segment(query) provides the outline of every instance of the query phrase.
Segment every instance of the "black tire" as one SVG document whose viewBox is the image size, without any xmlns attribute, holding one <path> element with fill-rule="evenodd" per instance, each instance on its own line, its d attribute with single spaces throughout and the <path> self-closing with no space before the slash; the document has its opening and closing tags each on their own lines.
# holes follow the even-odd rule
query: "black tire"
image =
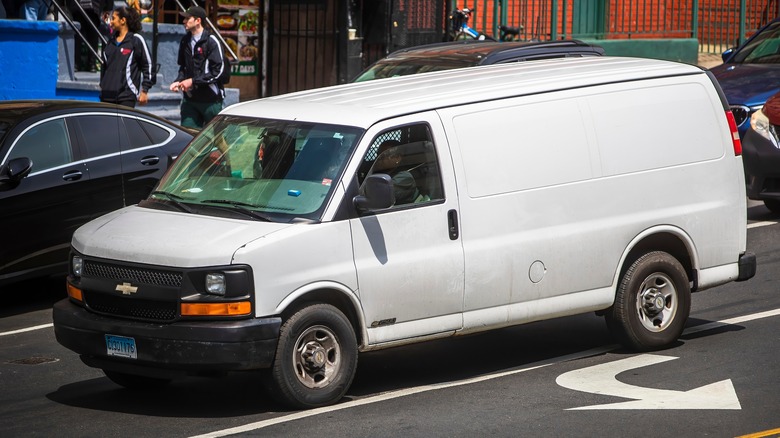
<svg viewBox="0 0 780 438">
<path fill-rule="evenodd" d="M 763 200 L 763 201 L 767 209 L 776 214 L 780 214 L 780 200 L 768 199 Z"/>
<path fill-rule="evenodd" d="M 266 383 L 273 397 L 283 404 L 296 409 L 305 409 L 333 404 L 342 398 L 350 386 L 356 372 L 358 355 L 356 337 L 352 326 L 343 313 L 333 306 L 324 304 L 316 304 L 304 308 L 291 316 L 281 327 L 279 341 L 273 365 L 266 377 Z"/>
<path fill-rule="evenodd" d="M 128 389 L 135 390 L 156 390 L 164 387 L 172 380 L 168 379 L 148 377 L 106 370 L 103 370 L 104 374 L 113 382 Z"/>
<path fill-rule="evenodd" d="M 669 345 L 677 340 L 681 334 L 689 314 L 691 301 L 690 284 L 686 273 L 679 261 L 666 252 L 656 251 L 645 254 L 632 263 L 623 276 L 617 289 L 615 303 L 606 313 L 607 324 L 613 335 L 626 347 L 640 351 L 647 351 L 661 348 Z"/>
</svg>

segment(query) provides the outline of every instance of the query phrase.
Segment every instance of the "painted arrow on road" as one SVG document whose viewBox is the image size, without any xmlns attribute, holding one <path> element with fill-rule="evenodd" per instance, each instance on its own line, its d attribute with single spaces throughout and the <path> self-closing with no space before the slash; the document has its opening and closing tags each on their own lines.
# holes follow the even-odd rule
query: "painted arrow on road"
<svg viewBox="0 0 780 438">
<path fill-rule="evenodd" d="M 618 381 L 616 377 L 619 373 L 633 369 L 662 363 L 678 358 L 674 357 L 646 354 L 641 355 L 573 371 L 560 375 L 556 380 L 557 384 L 569 389 L 596 394 L 633 399 L 630 401 L 574 408 L 568 410 L 643 409 L 677 409 L 740 410 L 741 406 L 730 379 L 725 380 L 687 391 L 679 391 L 648 388 L 626 384 Z"/>
</svg>

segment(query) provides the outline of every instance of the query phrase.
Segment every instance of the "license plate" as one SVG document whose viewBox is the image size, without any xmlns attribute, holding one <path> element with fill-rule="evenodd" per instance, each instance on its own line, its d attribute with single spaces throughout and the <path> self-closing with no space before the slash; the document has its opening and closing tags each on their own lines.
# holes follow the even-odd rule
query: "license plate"
<svg viewBox="0 0 780 438">
<path fill-rule="evenodd" d="M 134 338 L 125 337 L 106 334 L 105 338 L 108 356 L 114 356 L 137 359 L 137 355 L 136 344 Z"/>
</svg>

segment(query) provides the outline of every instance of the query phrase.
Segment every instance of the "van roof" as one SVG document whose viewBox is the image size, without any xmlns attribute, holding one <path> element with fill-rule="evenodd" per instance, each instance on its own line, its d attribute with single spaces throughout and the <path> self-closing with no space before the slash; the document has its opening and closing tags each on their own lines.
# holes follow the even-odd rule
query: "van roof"
<svg viewBox="0 0 780 438">
<path fill-rule="evenodd" d="M 589 57 L 585 58 L 567 58 L 474 67 L 413 75 L 313 89 L 235 104 L 223 110 L 222 114 L 326 123 L 355 126 L 366 128 L 383 119 L 408 114 L 466 103 L 610 83 L 692 74 L 705 74 L 701 68 L 693 65 L 651 59 L 620 57 Z"/>
</svg>

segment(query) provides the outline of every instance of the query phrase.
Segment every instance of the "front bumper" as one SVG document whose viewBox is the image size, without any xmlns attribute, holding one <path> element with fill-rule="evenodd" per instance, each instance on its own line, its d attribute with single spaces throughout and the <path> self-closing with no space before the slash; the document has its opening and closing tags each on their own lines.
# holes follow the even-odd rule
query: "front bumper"
<svg viewBox="0 0 780 438">
<path fill-rule="evenodd" d="M 79 354 L 84 362 L 90 366 L 110 370 L 153 377 L 171 377 L 182 374 L 203 374 L 217 372 L 266 368 L 271 366 L 275 353 L 282 319 L 277 317 L 229 321 L 180 322 L 165 324 L 133 321 L 97 315 L 65 299 L 56 303 L 53 308 L 53 317 L 56 340 L 61 344 Z M 137 355 L 136 359 L 108 356 L 105 335 L 130 337 L 135 340 Z"/>
<path fill-rule="evenodd" d="M 776 148 L 771 142 L 751 129 L 747 130 L 743 142 L 743 162 L 746 180 L 747 195 L 750 199 L 759 200 L 780 200 L 780 149 Z"/>
</svg>

